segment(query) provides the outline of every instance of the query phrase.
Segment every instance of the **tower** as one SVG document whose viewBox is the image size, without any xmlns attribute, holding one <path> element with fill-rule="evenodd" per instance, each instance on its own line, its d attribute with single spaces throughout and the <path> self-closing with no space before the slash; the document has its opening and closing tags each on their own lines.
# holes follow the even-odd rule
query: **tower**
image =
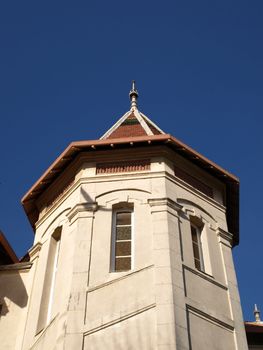
<svg viewBox="0 0 263 350">
<path fill-rule="evenodd" d="M 105 349 L 190 349 L 194 350 L 209 349 L 239 350 L 247 348 L 239 296 L 231 250 L 239 242 L 238 213 L 239 182 L 235 176 L 227 172 L 169 134 L 164 132 L 137 108 L 138 93 L 134 82 L 130 92 L 131 108 L 99 140 L 72 142 L 21 200 L 35 233 L 34 245 L 29 252 L 31 265 L 26 284 L 28 295 L 27 306 L 20 317 L 20 329 L 24 336 L 17 340 L 16 349 L 82 349 L 86 350 Z"/>
</svg>

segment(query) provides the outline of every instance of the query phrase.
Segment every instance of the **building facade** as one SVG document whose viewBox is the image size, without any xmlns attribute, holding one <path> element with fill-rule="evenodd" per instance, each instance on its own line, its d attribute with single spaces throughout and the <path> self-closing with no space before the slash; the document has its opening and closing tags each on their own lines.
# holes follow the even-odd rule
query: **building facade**
<svg viewBox="0 0 263 350">
<path fill-rule="evenodd" d="M 24 261 L 6 265 L 0 267 L 0 302 L 6 305 L 6 312 L 0 316 L 0 343 L 5 345 L 3 349 L 31 350 L 44 349 L 90 350 L 105 349 L 159 349 L 198 350 L 209 349 L 240 350 L 247 349 L 247 344 L 231 248 L 238 244 L 239 183 L 237 178 L 193 150 L 172 136 L 165 133 L 137 108 L 138 93 L 133 84 L 130 94 L 131 108 L 100 140 L 74 142 L 66 149 L 21 200 L 35 233 L 34 243 Z"/>
</svg>

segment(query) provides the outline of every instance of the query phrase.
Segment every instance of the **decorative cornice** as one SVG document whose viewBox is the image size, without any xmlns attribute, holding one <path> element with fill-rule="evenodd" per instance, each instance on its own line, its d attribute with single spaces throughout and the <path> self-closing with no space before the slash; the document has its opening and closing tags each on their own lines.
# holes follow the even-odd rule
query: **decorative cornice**
<svg viewBox="0 0 263 350">
<path fill-rule="evenodd" d="M 96 202 L 90 202 L 86 203 L 80 203 L 75 205 L 70 211 L 67 215 L 69 221 L 72 222 L 75 217 L 78 218 L 79 214 L 84 213 L 86 214 L 85 217 L 93 217 L 93 213 L 98 209 L 98 206 Z"/>
<path fill-rule="evenodd" d="M 217 235 L 219 239 L 219 242 L 231 248 L 232 248 L 233 244 L 233 234 L 222 229 L 223 228 L 218 227 L 217 230 Z"/>
<path fill-rule="evenodd" d="M 71 188 L 74 183 L 75 180 L 74 179 L 70 179 L 72 180 L 70 181 L 63 187 L 61 189 L 46 205 L 46 211 L 59 201 L 60 197 L 61 199 L 65 193 Z"/>
<path fill-rule="evenodd" d="M 106 174 L 125 173 L 130 172 L 149 171 L 150 169 L 150 159 L 145 159 L 147 160 L 133 160 L 121 162 L 101 163 L 97 163 L 96 168 L 96 174 Z"/>
<path fill-rule="evenodd" d="M 214 206 L 215 208 L 219 209 L 225 213 L 226 212 L 226 208 L 225 206 L 214 199 L 208 196 L 204 193 L 195 188 L 179 178 L 169 173 L 166 173 L 166 177 L 172 182 L 177 184 L 178 185 L 182 188 L 193 194 L 199 198 Z"/>
<path fill-rule="evenodd" d="M 185 182 L 189 185 L 193 187 L 206 195 L 211 198 L 214 198 L 213 190 L 214 189 L 203 182 L 198 179 L 198 178 L 191 175 L 187 172 L 179 167 L 178 168 L 175 164 L 174 166 L 174 175 L 180 179 Z"/>
<path fill-rule="evenodd" d="M 148 203 L 152 208 L 152 212 L 156 212 L 160 211 L 160 207 L 165 206 L 174 210 L 177 212 L 180 212 L 183 208 L 184 207 L 171 199 L 167 197 L 163 197 L 165 198 L 152 198 L 148 199 Z"/>
<path fill-rule="evenodd" d="M 31 262 L 20 262 L 22 263 L 18 263 L 7 265 L 0 265 L 0 271 L 6 271 L 23 270 L 27 270 L 31 268 L 32 264 Z"/>
<path fill-rule="evenodd" d="M 28 253 L 30 257 L 30 261 L 32 262 L 37 258 L 38 258 L 40 250 L 41 250 L 42 244 L 41 242 L 37 242 L 34 246 L 29 249 Z"/>
</svg>

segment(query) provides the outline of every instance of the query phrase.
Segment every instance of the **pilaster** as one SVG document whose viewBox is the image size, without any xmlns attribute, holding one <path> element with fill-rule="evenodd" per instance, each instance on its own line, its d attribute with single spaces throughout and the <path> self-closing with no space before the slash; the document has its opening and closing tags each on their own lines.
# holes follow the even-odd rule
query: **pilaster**
<svg viewBox="0 0 263 350">
<path fill-rule="evenodd" d="M 233 234 L 222 229 L 218 227 L 217 233 L 218 239 L 220 246 L 225 272 L 226 283 L 228 287 L 229 300 L 232 317 L 234 323 L 235 331 L 234 329 L 236 348 L 238 350 L 248 350 L 242 312 L 236 276 L 233 260 L 232 251 Z"/>
<path fill-rule="evenodd" d="M 153 251 L 155 270 L 155 277 L 157 320 L 157 349 L 167 350 L 170 349 L 188 349 L 188 341 L 187 326 L 182 267 L 182 257 L 180 237 L 178 212 L 183 208 L 169 198 L 149 199 L 153 221 Z"/>
<path fill-rule="evenodd" d="M 73 272 L 72 277 L 70 298 L 68 303 L 66 332 L 64 349 L 68 349 L 70 350 L 74 348 L 78 349 L 82 348 L 83 336 L 83 331 L 85 319 L 86 307 L 86 292 L 89 281 L 90 266 L 92 242 L 94 213 L 97 209 L 97 204 L 93 202 L 88 203 L 79 203 L 67 214 L 69 221 L 72 226 L 73 232 L 74 255 L 73 256 Z"/>
<path fill-rule="evenodd" d="M 27 349 L 29 346 L 30 340 L 33 339 L 35 330 L 31 328 L 32 313 L 32 311 L 30 316 L 30 312 L 34 306 L 33 299 L 34 299 L 34 295 L 31 291 L 31 293 L 29 293 L 29 297 L 27 305 L 27 309 L 25 314 L 24 317 L 23 327 L 23 331 L 21 331 L 21 334 L 23 334 L 23 339 L 18 338 L 17 341 L 16 346 L 16 350 L 21 349 Z M 39 256 L 42 246 L 41 242 L 37 242 L 36 244 L 29 249 L 28 253 L 30 258 L 30 262 L 32 265 L 29 278 L 27 282 L 27 289 L 32 291 L 34 288 L 36 274 L 39 257 Z"/>
</svg>

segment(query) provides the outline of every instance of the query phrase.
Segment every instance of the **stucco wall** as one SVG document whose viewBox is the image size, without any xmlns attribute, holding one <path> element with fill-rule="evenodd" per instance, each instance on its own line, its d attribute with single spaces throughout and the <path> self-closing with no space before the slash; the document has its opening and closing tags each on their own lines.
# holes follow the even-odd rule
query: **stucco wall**
<svg viewBox="0 0 263 350">
<path fill-rule="evenodd" d="M 27 287 L 29 269 L 20 269 L 17 263 L 16 266 L 12 265 L 8 266 L 0 266 L 0 303 L 2 304 L 0 318 L 0 344 L 1 349 L 9 350 L 20 349 L 20 343 L 23 337 L 24 325 L 26 314 L 26 309 L 29 297 Z"/>
<path fill-rule="evenodd" d="M 39 207 L 43 208 L 38 222 L 34 245 L 41 245 L 36 270 L 36 275 L 31 293 L 32 301 L 27 322 L 23 349 L 59 348 L 72 349 L 102 349 L 106 338 L 109 349 L 124 348 L 126 341 L 130 342 L 129 348 L 158 349 L 189 349 L 191 343 L 192 349 L 247 349 L 240 303 L 231 250 L 231 233 L 227 232 L 226 214 L 224 204 L 224 188 L 222 184 L 178 158 L 178 163 L 197 177 L 204 176 L 203 181 L 208 181 L 214 190 L 215 198 L 210 198 L 173 175 L 173 163 L 161 157 L 153 157 L 150 171 L 116 174 L 96 175 L 95 163 L 84 162 L 76 176 L 74 184 L 51 206 L 45 208 L 43 203 L 48 199 L 48 192 L 44 197 L 39 199 Z M 120 202 L 134 203 L 133 270 L 125 272 L 111 272 L 112 206 Z M 62 226 L 62 231 L 52 319 L 40 333 L 36 333 L 39 312 L 41 307 L 41 296 L 43 292 L 50 238 L 57 226 Z M 190 216 L 196 216 L 205 224 L 206 270 L 201 272 L 196 269 L 194 264 L 190 228 Z"/>
</svg>

